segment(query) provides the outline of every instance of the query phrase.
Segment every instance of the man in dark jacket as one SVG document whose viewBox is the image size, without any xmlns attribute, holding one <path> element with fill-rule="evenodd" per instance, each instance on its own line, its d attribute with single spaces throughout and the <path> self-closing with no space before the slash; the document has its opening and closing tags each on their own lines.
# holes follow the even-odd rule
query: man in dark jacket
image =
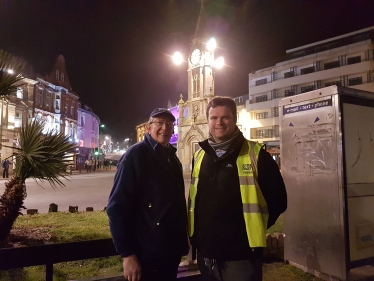
<svg viewBox="0 0 374 281">
<path fill-rule="evenodd" d="M 199 268 L 202 274 L 203 280 L 216 281 L 258 281 L 262 280 L 262 261 L 263 249 L 266 245 L 266 229 L 274 224 L 279 215 L 287 209 L 287 197 L 284 183 L 277 164 L 261 144 L 246 140 L 236 125 L 236 104 L 232 99 L 224 97 L 214 97 L 208 105 L 206 114 L 208 119 L 209 139 L 199 143 L 201 149 L 194 154 L 189 205 L 189 232 L 192 244 L 198 251 L 197 259 Z"/>
<path fill-rule="evenodd" d="M 130 147 L 122 157 L 118 165 L 113 188 L 111 192 L 107 208 L 112 236 L 116 249 L 123 258 L 124 277 L 130 281 L 147 280 L 176 280 L 178 267 L 182 256 L 188 254 L 187 216 L 182 166 L 175 154 L 176 149 L 169 144 L 173 131 L 175 118 L 168 109 L 158 108 L 151 113 L 150 118 L 146 126 L 147 132 L 143 141 Z"/>
<path fill-rule="evenodd" d="M 7 159 L 5 159 L 2 164 L 3 170 L 3 178 L 8 178 L 9 176 L 9 171 L 10 161 Z"/>
</svg>

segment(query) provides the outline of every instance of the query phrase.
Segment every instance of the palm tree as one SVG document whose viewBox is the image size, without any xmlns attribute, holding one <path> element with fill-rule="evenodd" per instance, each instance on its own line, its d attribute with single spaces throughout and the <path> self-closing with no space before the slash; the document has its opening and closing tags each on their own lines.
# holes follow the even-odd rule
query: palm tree
<svg viewBox="0 0 374 281">
<path fill-rule="evenodd" d="M 69 175 L 67 172 L 68 166 L 71 164 L 69 152 L 74 150 L 75 144 L 69 142 L 69 137 L 62 134 L 56 134 L 53 130 L 44 134 L 43 133 L 45 123 L 34 120 L 22 127 L 17 145 L 12 147 L 14 151 L 13 155 L 16 163 L 14 176 L 5 184 L 6 188 L 3 195 L 0 198 L 0 241 L 4 241 L 8 236 L 16 219 L 21 213 L 21 209 L 24 208 L 23 203 L 27 195 L 25 181 L 29 178 L 33 178 L 37 180 L 49 182 L 53 186 L 60 185 L 64 185 L 60 178 L 65 178 Z"/>
<path fill-rule="evenodd" d="M 43 135 L 44 123 L 35 120 L 28 123 L 21 129 L 18 142 L 16 146 L 12 147 L 14 152 L 12 156 L 15 158 L 15 172 L 11 179 L 5 183 L 6 188 L 3 194 L 0 198 L 0 242 L 7 239 L 15 221 L 21 213 L 21 209 L 24 208 L 23 203 L 27 195 L 25 182 L 27 178 L 32 178 L 42 181 L 48 181 L 52 186 L 63 185 L 61 178 L 66 178 L 69 164 L 68 153 L 74 149 L 75 145 L 69 142 L 67 137 L 61 134 L 56 134 L 53 130 Z M 15 91 L 19 83 L 23 78 L 21 72 L 27 63 L 22 59 L 0 50 L 0 100 L 8 99 L 9 95 Z"/>
<path fill-rule="evenodd" d="M 23 78 L 21 75 L 22 70 L 26 67 L 26 61 L 23 59 L 15 56 L 0 49 L 0 98 L 4 98 L 7 99 L 11 93 L 15 92 L 17 88 L 17 82 L 21 81 Z"/>
</svg>

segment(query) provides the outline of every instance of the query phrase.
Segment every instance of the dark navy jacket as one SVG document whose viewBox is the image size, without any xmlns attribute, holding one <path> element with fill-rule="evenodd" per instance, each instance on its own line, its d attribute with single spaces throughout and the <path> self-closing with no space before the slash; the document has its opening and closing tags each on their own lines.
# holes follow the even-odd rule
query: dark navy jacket
<svg viewBox="0 0 374 281">
<path fill-rule="evenodd" d="M 123 257 L 135 254 L 139 257 L 156 258 L 184 256 L 188 253 L 187 216 L 182 166 L 175 154 L 176 149 L 170 146 L 167 154 L 162 146 L 152 139 L 149 134 L 145 135 L 145 140 L 132 146 L 122 157 L 118 166 L 107 208 L 107 213 L 109 217 L 110 229 L 117 252 Z"/>
</svg>

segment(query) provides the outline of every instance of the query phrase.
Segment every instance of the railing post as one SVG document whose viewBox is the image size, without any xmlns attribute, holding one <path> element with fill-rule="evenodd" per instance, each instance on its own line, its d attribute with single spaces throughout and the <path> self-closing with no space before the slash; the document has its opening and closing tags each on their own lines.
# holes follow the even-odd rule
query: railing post
<svg viewBox="0 0 374 281">
<path fill-rule="evenodd" d="M 46 281 L 53 281 L 53 263 L 47 263 L 46 266 Z"/>
</svg>

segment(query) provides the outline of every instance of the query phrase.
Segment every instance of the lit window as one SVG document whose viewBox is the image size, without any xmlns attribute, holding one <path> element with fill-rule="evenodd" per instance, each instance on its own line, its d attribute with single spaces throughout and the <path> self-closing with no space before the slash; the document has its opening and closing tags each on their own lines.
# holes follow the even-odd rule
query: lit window
<svg viewBox="0 0 374 281">
<path fill-rule="evenodd" d="M 23 99 L 23 89 L 21 87 L 17 87 L 17 93 L 16 94 L 17 98 L 22 99 Z"/>
</svg>

